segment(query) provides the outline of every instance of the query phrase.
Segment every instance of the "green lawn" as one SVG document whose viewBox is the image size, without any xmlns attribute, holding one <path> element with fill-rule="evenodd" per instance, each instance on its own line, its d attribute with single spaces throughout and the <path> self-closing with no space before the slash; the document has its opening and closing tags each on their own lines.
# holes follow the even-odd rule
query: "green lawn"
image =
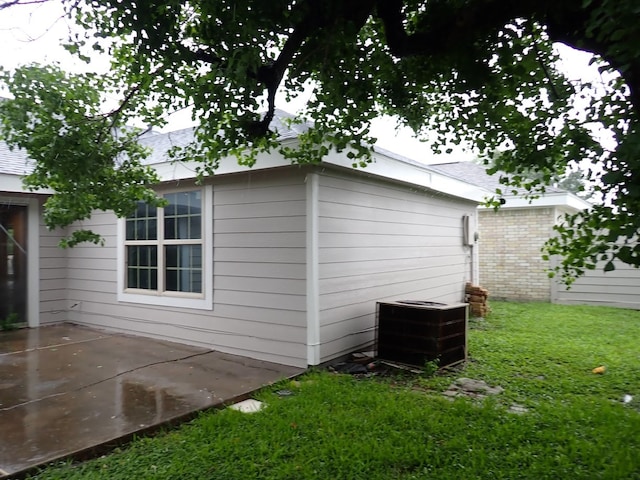
<svg viewBox="0 0 640 480">
<path fill-rule="evenodd" d="M 77 465 L 65 465 L 49 468 L 35 477 L 41 479 L 328 479 L 456 479 L 640 479 L 640 312 L 614 309 L 536 304 L 492 303 L 493 313 L 485 322 L 472 321 L 469 342 L 471 359 L 463 370 L 427 377 L 396 379 L 361 379 L 315 371 L 294 382 L 288 382 L 262 392 L 257 396 L 269 406 L 257 414 L 244 414 L 228 410 L 211 412 L 178 429 L 153 438 L 140 439 L 112 455 Z M 504 387 L 504 393 L 481 401 L 464 399 L 448 400 L 440 394 L 452 381 L 462 375 Z M 527 407 L 528 414 L 508 413 L 508 408 L 513 402 Z M 292 396 L 279 397 L 274 391 L 285 388 L 294 392 Z M 604 375 L 592 374 L 592 368 L 602 365 L 608 367 Z M 630 403 L 621 402 L 625 393 L 634 397 Z"/>
</svg>

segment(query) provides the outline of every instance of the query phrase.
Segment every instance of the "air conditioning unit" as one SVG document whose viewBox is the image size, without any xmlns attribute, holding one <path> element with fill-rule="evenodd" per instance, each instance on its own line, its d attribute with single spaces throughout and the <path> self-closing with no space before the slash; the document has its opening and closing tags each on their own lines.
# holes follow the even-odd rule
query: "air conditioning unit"
<svg viewBox="0 0 640 480">
<path fill-rule="evenodd" d="M 467 303 L 447 304 L 417 300 L 400 300 L 389 302 L 377 302 L 377 318 L 376 341 L 378 358 L 421 367 L 427 362 L 437 360 L 439 367 L 451 366 L 467 359 Z"/>
</svg>

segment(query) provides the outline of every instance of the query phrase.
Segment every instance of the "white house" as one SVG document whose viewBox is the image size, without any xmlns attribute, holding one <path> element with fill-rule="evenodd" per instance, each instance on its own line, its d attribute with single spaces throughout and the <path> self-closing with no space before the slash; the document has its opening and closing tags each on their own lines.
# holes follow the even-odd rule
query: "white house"
<svg viewBox="0 0 640 480">
<path fill-rule="evenodd" d="M 463 301 L 465 283 L 477 281 L 477 249 L 469 239 L 468 228 L 475 229 L 478 204 L 488 191 L 382 150 L 374 154 L 375 161 L 365 169 L 354 169 L 345 154 L 333 154 L 319 165 L 293 166 L 277 154 L 261 155 L 253 168 L 240 167 L 233 159 L 225 159 L 218 170 L 201 185 L 194 183 L 194 165 L 168 162 L 165 151 L 172 145 L 188 142 L 192 130 L 147 136 L 143 141 L 154 150 L 149 160 L 163 178 L 156 191 L 170 202 L 167 208 L 155 210 L 141 206 L 129 219 L 118 219 L 111 212 L 95 212 L 92 219 L 72 228 L 89 228 L 105 236 L 106 246 L 82 245 L 63 251 L 56 244 L 66 232 L 48 231 L 41 223 L 41 209 L 47 193 L 27 194 L 21 190 L 20 175 L 30 167 L 22 155 L 0 149 L 0 210 L 14 213 L 0 217 L 12 239 L 0 231 L 0 243 L 6 246 L 0 262 L 9 263 L 7 251 L 17 252 L 17 242 L 24 248 L 26 297 L 22 314 L 30 327 L 64 321 L 203 346 L 222 351 L 296 366 L 316 365 L 370 344 L 374 341 L 376 300 L 421 299 L 450 303 Z M 0 287 L 7 296 L 17 273 L 0 270 Z M 281 142 L 296 143 L 296 133 L 281 126 Z M 23 223 L 7 219 L 20 217 Z"/>
</svg>

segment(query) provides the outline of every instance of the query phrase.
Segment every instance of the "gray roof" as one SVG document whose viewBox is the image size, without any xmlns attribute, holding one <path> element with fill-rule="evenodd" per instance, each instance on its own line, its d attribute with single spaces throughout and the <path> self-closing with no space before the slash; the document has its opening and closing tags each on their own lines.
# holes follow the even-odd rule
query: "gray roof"
<svg viewBox="0 0 640 480">
<path fill-rule="evenodd" d="M 28 157 L 25 150 L 19 149 L 15 149 L 11 151 L 8 145 L 4 142 L 0 141 L 0 174 L 19 175 L 24 175 L 30 173 L 33 168 L 33 162 Z"/>
<path fill-rule="evenodd" d="M 144 135 L 140 138 L 139 143 L 151 149 L 151 153 L 144 163 L 149 164 L 155 164 L 164 162 L 168 160 L 167 153 L 169 149 L 176 146 L 181 147 L 186 146 L 194 140 L 194 127 L 187 128 L 166 133 L 161 133 L 151 132 Z"/>
<path fill-rule="evenodd" d="M 144 134 L 140 139 L 141 144 L 151 148 L 152 152 L 145 162 L 150 165 L 168 161 L 167 153 L 170 148 L 176 146 L 184 147 L 194 140 L 194 127 L 187 128 L 166 133 L 161 133 L 154 131 Z M 30 173 L 34 166 L 24 150 L 18 148 L 11 151 L 5 142 L 0 141 L 0 174 L 23 175 Z M 290 127 L 286 124 L 287 119 L 293 118 L 293 116 L 281 110 L 276 110 L 270 128 L 278 133 L 278 140 L 283 140 L 295 138 L 307 129 L 309 125 L 301 124 L 295 124 Z"/>
<path fill-rule="evenodd" d="M 195 139 L 194 134 L 195 126 L 165 133 L 151 132 L 147 133 L 140 138 L 140 143 L 152 149 L 152 152 L 145 162 L 147 164 L 155 164 L 168 161 L 167 153 L 171 147 L 185 147 Z M 294 116 L 282 110 L 276 109 L 274 116 L 269 128 L 277 133 L 279 140 L 293 139 L 308 129 L 310 125 L 304 124 L 294 124 L 289 126 L 286 121 L 295 117 Z"/>
<path fill-rule="evenodd" d="M 33 162 L 29 160 L 25 151 L 20 149 L 15 149 L 12 151 L 6 143 L 0 140 L 0 174 L 17 175 L 25 175 L 32 171 L 33 167 Z M 7 98 L 0 96 L 0 102 L 7 100 Z"/>
<path fill-rule="evenodd" d="M 472 162 L 450 162 L 452 163 L 433 164 L 427 167 L 438 172 L 457 179 L 489 190 L 494 193 L 498 188 L 505 192 L 505 196 L 510 196 L 514 188 L 512 187 L 507 187 L 499 181 L 500 176 L 500 172 L 491 175 L 487 173 L 486 167 Z M 546 193 L 556 193 L 565 192 L 565 190 L 552 186 L 546 186 Z M 517 188 L 519 194 L 527 194 L 525 189 Z"/>
<path fill-rule="evenodd" d="M 430 165 L 397 153 L 381 147 L 374 145 L 373 151 L 402 162 L 423 168 L 430 169 L 431 165 Z"/>
<path fill-rule="evenodd" d="M 415 164 L 462 181 L 495 192 L 498 188 L 511 192 L 512 188 L 506 189 L 499 181 L 499 174 L 488 175 L 484 166 L 471 162 L 455 162 L 439 164 L 426 165 L 377 147 L 374 150 L 409 164 Z M 176 146 L 183 147 L 194 141 L 194 127 L 187 128 L 166 133 L 148 132 L 141 137 L 140 143 L 151 148 L 152 152 L 145 162 L 147 164 L 155 164 L 168 161 L 167 153 L 170 148 Z M 5 142 L 0 141 L 0 174 L 23 175 L 30 173 L 33 168 L 33 163 L 22 148 L 11 151 Z M 293 116 L 281 110 L 276 110 L 273 120 L 270 127 L 277 132 L 279 140 L 293 139 L 309 127 L 305 124 L 288 126 L 286 120 Z M 564 192 L 564 190 L 553 187 L 547 187 L 547 192 Z M 522 194 L 525 190 L 519 189 Z"/>
</svg>

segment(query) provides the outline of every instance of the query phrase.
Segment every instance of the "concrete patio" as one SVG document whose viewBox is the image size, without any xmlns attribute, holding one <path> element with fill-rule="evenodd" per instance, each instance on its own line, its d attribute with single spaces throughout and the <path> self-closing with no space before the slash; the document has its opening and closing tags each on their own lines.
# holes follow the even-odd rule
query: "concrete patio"
<svg viewBox="0 0 640 480">
<path fill-rule="evenodd" d="M 201 410 L 242 400 L 261 387 L 301 373 L 302 369 L 217 352 L 197 347 L 63 324 L 35 329 L 25 329 L 0 333 L 0 478 L 24 476 L 25 472 L 49 462 L 66 457 L 80 458 L 101 452 L 130 438 L 135 433 L 150 432 L 163 425 L 188 419 Z"/>
</svg>

